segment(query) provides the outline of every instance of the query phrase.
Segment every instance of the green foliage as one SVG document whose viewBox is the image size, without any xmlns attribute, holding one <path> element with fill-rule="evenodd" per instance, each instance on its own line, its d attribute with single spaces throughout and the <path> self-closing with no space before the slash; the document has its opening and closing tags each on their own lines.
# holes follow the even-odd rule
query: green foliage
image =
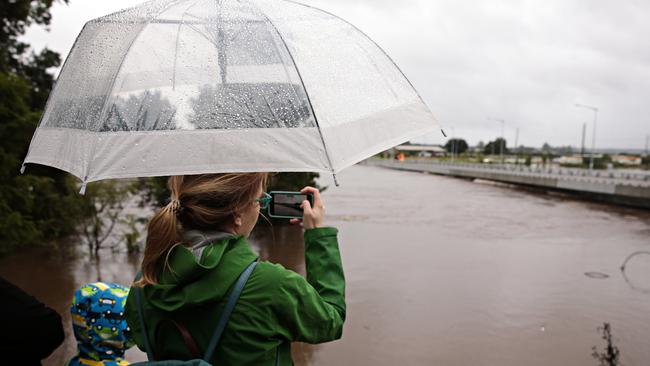
<svg viewBox="0 0 650 366">
<path fill-rule="evenodd" d="M 19 37 L 24 34 L 28 27 L 34 24 L 49 26 L 51 19 L 50 8 L 55 0 L 12 0 L 0 2 L 0 16 L 2 20 L 0 36 L 0 72 L 11 72 L 20 74 L 21 67 L 24 63 L 25 54 L 29 49 L 29 45 L 23 42 L 18 41 Z M 59 0 L 65 4 L 69 0 Z"/>
<path fill-rule="evenodd" d="M 604 155 L 600 157 L 596 157 L 593 159 L 593 163 L 594 169 L 607 169 L 608 165 L 612 163 L 612 159 L 610 155 L 606 154 L 604 154 Z"/>
<path fill-rule="evenodd" d="M 33 52 L 25 61 L 19 69 L 19 74 L 30 82 L 31 86 L 29 107 L 33 110 L 40 110 L 44 108 L 52 85 L 54 81 L 53 75 L 47 71 L 50 69 L 61 65 L 61 59 L 59 54 L 46 48 L 37 54 Z"/>
<path fill-rule="evenodd" d="M 77 233 L 77 225 L 84 212 L 87 198 L 77 194 L 78 189 L 72 177 L 62 171 L 49 167 L 30 165 L 25 175 L 19 175 L 19 170 L 53 82 L 49 69 L 60 65 L 59 54 L 46 49 L 37 54 L 30 51 L 29 45 L 17 40 L 29 26 L 35 24 L 48 26 L 51 19 L 50 8 L 54 0 L 13 0 L 0 2 L 0 15 L 2 19 L 2 30 L 0 34 L 0 139 L 2 143 L 0 147 L 0 256 L 26 247 L 41 246 L 60 241 Z"/>
<path fill-rule="evenodd" d="M 82 199 L 77 194 L 75 185 L 70 177 L 61 172 L 51 168 L 41 167 L 30 168 L 26 175 L 20 175 L 19 170 L 33 132 L 38 122 L 39 112 L 30 111 L 29 105 L 31 88 L 27 81 L 15 75 L 0 72 L 0 139 L 3 143 L 0 147 L 0 256 L 9 253 L 22 247 L 43 245 L 47 242 L 62 239 L 74 233 L 77 220 L 81 213 Z"/>
<path fill-rule="evenodd" d="M 453 138 L 448 140 L 444 147 L 448 153 L 461 154 L 467 151 L 468 147 L 469 147 L 466 141 L 462 139 Z"/>
<path fill-rule="evenodd" d="M 35 111 L 43 109 L 53 82 L 53 75 L 48 71 L 52 68 L 60 66 L 61 62 L 59 54 L 46 48 L 39 53 L 31 52 L 29 45 L 18 40 L 30 25 L 37 24 L 46 26 L 50 24 L 51 19 L 50 8 L 55 0 L 13 0 L 0 2 L 0 15 L 2 19 L 2 30 L 0 34 L 0 72 L 15 75 L 27 81 L 30 85 L 29 95 L 27 104 L 31 111 Z M 61 0 L 66 4 L 68 0 Z"/>
</svg>

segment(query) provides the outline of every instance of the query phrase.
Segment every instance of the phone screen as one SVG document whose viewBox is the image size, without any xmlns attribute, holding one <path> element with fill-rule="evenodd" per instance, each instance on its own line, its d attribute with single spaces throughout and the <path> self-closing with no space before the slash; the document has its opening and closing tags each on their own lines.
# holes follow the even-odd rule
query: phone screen
<svg viewBox="0 0 650 366">
<path fill-rule="evenodd" d="M 290 217 L 301 218 L 303 215 L 303 210 L 299 207 L 304 200 L 310 200 L 307 194 L 293 193 L 287 193 L 271 192 L 272 200 L 270 210 L 270 215 L 275 216 Z"/>
</svg>

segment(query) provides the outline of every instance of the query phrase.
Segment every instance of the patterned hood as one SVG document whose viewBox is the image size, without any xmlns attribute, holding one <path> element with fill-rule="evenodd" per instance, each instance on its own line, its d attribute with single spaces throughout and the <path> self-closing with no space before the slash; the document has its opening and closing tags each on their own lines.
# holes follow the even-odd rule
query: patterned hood
<svg viewBox="0 0 650 366">
<path fill-rule="evenodd" d="M 124 307 L 130 288 L 111 283 L 96 282 L 85 285 L 75 292 L 71 309 L 71 314 L 74 333 L 78 343 L 78 355 L 68 364 L 72 366 L 79 365 L 127 365 L 128 363 L 123 359 L 125 351 L 133 345 L 130 330 L 124 318 Z"/>
</svg>

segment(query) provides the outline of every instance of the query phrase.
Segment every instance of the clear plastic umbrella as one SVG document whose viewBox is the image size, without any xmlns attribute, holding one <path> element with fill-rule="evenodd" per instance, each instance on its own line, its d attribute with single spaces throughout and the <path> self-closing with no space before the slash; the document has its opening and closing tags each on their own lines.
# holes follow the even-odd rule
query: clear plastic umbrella
<svg viewBox="0 0 650 366">
<path fill-rule="evenodd" d="M 85 183 L 102 179 L 224 172 L 291 171 L 336 172 L 379 152 L 437 128 L 434 118 L 410 83 L 387 55 L 368 37 L 352 25 L 334 15 L 306 5 L 284 0 L 156 0 L 88 22 L 79 35 L 64 65 L 33 138 L 25 162 L 49 165 L 72 173 Z"/>
</svg>

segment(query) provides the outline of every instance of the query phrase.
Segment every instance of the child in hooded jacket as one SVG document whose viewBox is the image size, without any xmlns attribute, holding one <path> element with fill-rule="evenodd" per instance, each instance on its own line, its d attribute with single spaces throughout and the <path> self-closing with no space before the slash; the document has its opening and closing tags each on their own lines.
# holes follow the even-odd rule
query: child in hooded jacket
<svg viewBox="0 0 650 366">
<path fill-rule="evenodd" d="M 93 366 L 121 366 L 130 364 L 124 359 L 125 350 L 133 346 L 131 331 L 124 318 L 124 307 L 130 288 L 112 283 L 95 282 L 83 286 L 75 292 L 71 309 L 71 315 L 74 333 L 78 346 L 78 354 L 68 362 L 68 366 L 88 365 Z"/>
</svg>

